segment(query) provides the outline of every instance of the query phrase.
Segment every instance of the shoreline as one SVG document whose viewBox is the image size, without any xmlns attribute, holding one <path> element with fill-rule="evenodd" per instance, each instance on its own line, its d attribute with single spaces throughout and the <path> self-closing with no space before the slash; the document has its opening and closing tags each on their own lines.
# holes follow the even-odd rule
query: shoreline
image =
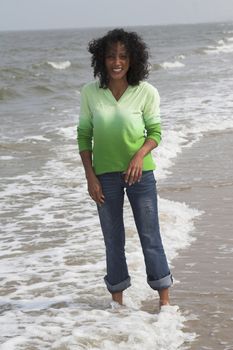
<svg viewBox="0 0 233 350">
<path fill-rule="evenodd" d="M 159 183 L 159 194 L 164 198 L 180 202 L 184 202 L 192 208 L 200 210 L 204 213 L 193 221 L 195 228 L 191 235 L 197 239 L 189 246 L 180 252 L 179 256 L 173 261 L 173 272 L 179 283 L 175 284 L 171 293 L 173 303 L 178 304 L 181 309 L 195 315 L 196 320 L 186 322 L 187 330 L 197 333 L 198 336 L 189 348 L 193 350 L 207 349 L 218 350 L 222 349 L 227 350 L 232 349 L 233 343 L 231 336 L 233 308 L 232 283 L 232 246 L 233 240 L 231 231 L 233 187 L 232 175 L 233 163 L 231 156 L 233 147 L 232 128 L 228 130 L 205 133 L 203 137 L 190 148 L 183 149 L 172 168 L 173 173 Z"/>
</svg>

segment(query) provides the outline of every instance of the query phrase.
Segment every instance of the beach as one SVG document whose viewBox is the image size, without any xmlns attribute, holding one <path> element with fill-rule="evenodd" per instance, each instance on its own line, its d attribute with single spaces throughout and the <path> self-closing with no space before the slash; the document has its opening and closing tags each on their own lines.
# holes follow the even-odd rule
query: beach
<svg viewBox="0 0 233 350">
<path fill-rule="evenodd" d="M 187 323 L 187 327 L 196 330 L 198 337 L 190 348 L 194 350 L 204 349 L 229 350 L 233 348 L 233 341 L 231 331 L 233 323 L 233 284 L 232 280 L 233 264 L 232 211 L 233 183 L 232 178 L 233 168 L 232 151 L 233 147 L 232 128 L 223 132 L 213 132 L 204 134 L 201 140 L 191 148 L 184 150 L 181 156 L 176 161 L 172 175 L 160 183 L 160 193 L 162 197 L 185 203 L 200 210 L 203 214 L 195 220 L 195 229 L 193 233 L 196 239 L 188 248 L 184 250 L 174 262 L 175 276 L 179 281 L 172 292 L 175 304 L 179 305 L 182 310 L 188 310 L 195 315 L 194 320 Z"/>
<path fill-rule="evenodd" d="M 145 266 L 138 236 L 129 202 L 125 199 L 124 213 L 126 233 L 126 254 L 132 285 L 125 293 L 125 307 L 115 310 L 111 304 L 111 299 L 103 280 L 106 270 L 104 245 L 95 203 L 88 197 L 85 175 L 78 152 L 76 130 L 79 118 L 81 90 L 84 84 L 94 79 L 86 43 L 106 32 L 106 28 L 93 28 L 64 30 L 0 32 L 0 108 L 1 134 L 0 151 L 1 172 L 0 193 L 0 323 L 0 350 L 130 350 L 232 350 L 232 244 L 231 229 L 232 199 L 232 161 L 233 101 L 231 92 L 233 87 L 233 23 L 205 23 L 193 25 L 146 26 L 132 28 L 144 38 L 150 49 L 150 76 L 148 81 L 158 89 L 161 99 L 162 143 L 152 152 L 157 167 L 154 173 L 157 181 L 160 224 L 163 242 L 174 279 L 171 295 L 172 305 L 159 313 L 157 294 L 147 285 Z"/>
</svg>

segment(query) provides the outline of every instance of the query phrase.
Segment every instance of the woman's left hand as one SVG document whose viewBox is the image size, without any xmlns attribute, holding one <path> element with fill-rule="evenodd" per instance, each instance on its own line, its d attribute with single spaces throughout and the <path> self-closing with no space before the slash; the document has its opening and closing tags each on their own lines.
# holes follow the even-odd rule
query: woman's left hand
<svg viewBox="0 0 233 350">
<path fill-rule="evenodd" d="M 130 184 L 131 185 L 136 182 L 139 182 L 142 176 L 143 162 L 144 157 L 153 149 L 157 146 L 157 142 L 152 139 L 146 139 L 146 140 L 141 148 L 139 149 L 130 162 L 125 175 L 125 182 Z"/>
<path fill-rule="evenodd" d="M 125 175 L 125 182 L 129 184 L 130 185 L 134 184 L 135 182 L 139 182 L 141 178 L 142 174 L 143 162 L 143 156 L 139 155 L 141 154 L 136 153 L 130 162 Z"/>
</svg>

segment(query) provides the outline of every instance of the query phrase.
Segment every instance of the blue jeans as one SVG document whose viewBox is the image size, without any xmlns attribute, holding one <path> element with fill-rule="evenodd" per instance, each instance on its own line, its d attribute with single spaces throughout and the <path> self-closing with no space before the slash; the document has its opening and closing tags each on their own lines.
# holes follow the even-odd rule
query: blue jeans
<svg viewBox="0 0 233 350">
<path fill-rule="evenodd" d="M 97 176 L 101 184 L 105 200 L 104 204 L 97 206 L 106 249 L 106 254 L 107 274 L 104 278 L 107 287 L 110 293 L 123 291 L 131 285 L 125 255 L 125 232 L 123 218 L 123 208 L 125 188 L 132 209 L 143 252 L 146 267 L 147 281 L 152 289 L 157 290 L 170 287 L 172 283 L 172 277 L 169 269 L 160 234 L 157 205 L 157 201 L 156 182 L 154 176 L 153 171 L 144 171 L 142 175 L 141 181 L 131 185 L 126 184 L 124 180 L 124 174 L 120 172 L 105 173 Z"/>
</svg>

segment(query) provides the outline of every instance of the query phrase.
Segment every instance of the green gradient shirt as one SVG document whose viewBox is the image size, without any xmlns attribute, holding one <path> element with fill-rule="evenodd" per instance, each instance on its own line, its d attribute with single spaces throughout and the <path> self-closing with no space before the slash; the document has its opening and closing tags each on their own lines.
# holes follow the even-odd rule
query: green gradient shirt
<svg viewBox="0 0 233 350">
<path fill-rule="evenodd" d="M 117 101 L 109 89 L 104 89 L 99 87 L 99 82 L 95 81 L 88 84 L 83 87 L 81 93 L 81 100 L 80 115 L 78 129 L 78 141 L 79 151 L 89 150 L 93 152 L 93 165 L 96 175 L 108 172 L 125 171 L 134 155 L 142 146 L 146 139 L 154 139 L 158 145 L 161 139 L 160 111 L 159 108 L 160 99 L 157 89 L 147 82 L 141 82 L 136 86 L 129 86 L 119 100 Z M 155 165 L 151 153 L 149 153 L 144 157 L 143 164 L 143 170 L 151 170 L 155 169 Z"/>
</svg>

